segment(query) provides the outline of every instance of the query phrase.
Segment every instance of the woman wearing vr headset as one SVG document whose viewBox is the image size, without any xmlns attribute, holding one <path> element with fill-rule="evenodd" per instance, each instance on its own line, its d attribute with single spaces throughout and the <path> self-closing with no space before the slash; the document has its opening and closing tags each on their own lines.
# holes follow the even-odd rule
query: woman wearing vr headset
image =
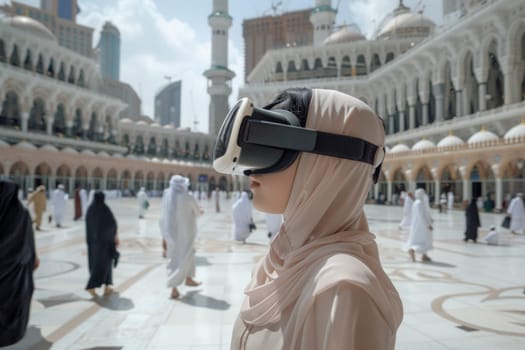
<svg viewBox="0 0 525 350">
<path fill-rule="evenodd" d="M 384 155 L 384 127 L 382 122 L 366 104 L 357 99 L 337 91 L 314 89 L 291 89 L 282 93 L 264 109 L 255 108 L 248 99 L 241 100 L 228 115 L 219 134 L 216 147 L 214 166 L 219 172 L 238 173 L 239 169 L 250 177 L 250 186 L 254 196 L 253 203 L 256 208 L 265 212 L 283 214 L 283 223 L 277 235 L 272 239 L 268 253 L 255 267 L 251 281 L 245 291 L 246 296 L 233 331 L 231 349 L 310 349 L 314 350 L 365 349 L 394 349 L 397 329 L 401 322 L 403 313 L 401 300 L 394 286 L 382 268 L 374 235 L 370 232 L 363 208 L 369 189 L 377 178 Z M 280 157 L 267 156 L 280 147 L 282 152 Z M 233 157 L 229 160 L 222 159 L 229 154 Z"/>
</svg>

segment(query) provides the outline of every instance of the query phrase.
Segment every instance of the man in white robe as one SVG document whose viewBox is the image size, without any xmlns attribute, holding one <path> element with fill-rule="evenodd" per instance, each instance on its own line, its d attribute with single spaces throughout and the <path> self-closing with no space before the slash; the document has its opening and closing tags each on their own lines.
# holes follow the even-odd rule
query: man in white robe
<svg viewBox="0 0 525 350">
<path fill-rule="evenodd" d="M 432 225 L 432 219 L 425 203 L 426 199 L 426 192 L 422 189 L 417 189 L 415 192 L 415 200 L 412 207 L 412 219 L 408 241 L 405 245 L 405 249 L 409 252 L 411 258 L 415 263 L 415 253 L 422 254 L 422 261 L 427 262 L 432 260 L 425 254 L 432 249 L 432 244 L 433 240 L 432 233 L 433 228 Z"/>
<path fill-rule="evenodd" d="M 454 193 L 451 191 L 450 190 L 447 194 L 447 205 L 449 210 L 451 210 L 453 209 L 454 201 Z"/>
<path fill-rule="evenodd" d="M 507 213 L 511 216 L 510 229 L 513 234 L 524 233 L 525 231 L 525 208 L 523 198 L 523 193 L 518 193 L 511 201 L 507 211 Z"/>
<path fill-rule="evenodd" d="M 403 207 L 403 218 L 399 225 L 399 229 L 401 230 L 410 228 L 411 223 L 412 219 L 413 194 L 403 191 L 401 194 L 401 198 L 404 202 Z"/>
<path fill-rule="evenodd" d="M 250 228 L 250 224 L 253 222 L 252 217 L 252 204 L 249 198 L 248 193 L 242 191 L 241 197 L 234 203 L 232 207 L 233 223 L 233 239 L 237 241 L 245 242 L 251 232 Z"/>
<path fill-rule="evenodd" d="M 202 211 L 199 206 L 197 201 L 188 191 L 189 180 L 179 175 L 175 175 L 170 180 L 170 186 L 163 193 L 160 223 L 161 232 L 166 243 L 166 256 L 168 260 L 167 269 L 168 278 L 167 285 L 172 288 L 171 298 L 178 298 L 180 294 L 177 287 L 184 282 L 189 286 L 196 286 L 201 284 L 193 279 L 195 275 L 195 253 L 194 244 L 197 233 L 197 218 Z"/>
<path fill-rule="evenodd" d="M 81 204 L 82 218 L 85 218 L 88 206 L 88 201 L 87 192 L 85 189 L 81 189 L 79 192 L 79 193 Z"/>
<path fill-rule="evenodd" d="M 137 195 L 138 202 L 139 208 L 139 219 L 143 219 L 146 211 L 149 207 L 148 197 L 145 191 L 145 187 L 141 187 Z"/>
<path fill-rule="evenodd" d="M 51 203 L 53 211 L 53 217 L 56 223 L 56 227 L 60 228 L 62 224 L 65 212 L 65 207 L 68 195 L 64 191 L 64 187 L 61 183 L 53 192 L 51 198 Z"/>
</svg>

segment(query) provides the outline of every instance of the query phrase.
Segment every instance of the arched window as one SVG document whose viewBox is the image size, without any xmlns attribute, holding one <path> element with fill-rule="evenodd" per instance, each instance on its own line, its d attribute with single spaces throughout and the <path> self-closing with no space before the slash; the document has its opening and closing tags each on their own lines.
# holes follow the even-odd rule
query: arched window
<svg viewBox="0 0 525 350">
<path fill-rule="evenodd" d="M 20 108 L 18 99 L 18 95 L 12 91 L 8 91 L 5 96 L 5 98 L 2 103 L 0 111 L 0 125 L 19 129 L 21 126 L 20 112 Z"/>
<path fill-rule="evenodd" d="M 10 64 L 14 66 L 20 66 L 20 61 L 18 52 L 18 48 L 16 44 L 15 43 L 11 56 L 10 60 Z"/>
</svg>

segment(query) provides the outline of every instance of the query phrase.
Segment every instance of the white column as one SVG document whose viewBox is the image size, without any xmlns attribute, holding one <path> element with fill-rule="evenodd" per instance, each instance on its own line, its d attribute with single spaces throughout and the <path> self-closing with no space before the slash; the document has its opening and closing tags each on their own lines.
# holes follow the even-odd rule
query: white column
<svg viewBox="0 0 525 350">
<path fill-rule="evenodd" d="M 392 202 L 392 181 L 387 181 L 387 202 L 390 203 Z"/>
<path fill-rule="evenodd" d="M 479 84 L 479 110 L 481 111 L 485 111 L 486 109 L 486 93 L 487 83 L 485 82 L 483 82 Z"/>
<path fill-rule="evenodd" d="M 440 186 L 440 181 L 441 180 L 438 179 L 434 180 L 435 190 L 435 201 L 434 201 L 436 206 L 439 205 L 440 197 L 441 193 Z"/>
<path fill-rule="evenodd" d="M 501 211 L 502 209 L 502 202 L 503 198 L 502 187 L 502 180 L 500 177 L 496 177 L 495 181 L 496 187 L 495 210 L 497 211 Z"/>
<path fill-rule="evenodd" d="M 400 110 L 398 114 L 399 120 L 399 132 L 405 131 L 405 120 L 404 115 L 405 117 L 405 112 L 404 110 Z"/>
<path fill-rule="evenodd" d="M 463 201 L 467 201 L 468 202 L 471 196 L 471 181 L 468 179 L 463 179 Z"/>
<path fill-rule="evenodd" d="M 463 115 L 462 102 L 462 92 L 461 90 L 457 90 L 456 93 L 456 117 L 462 116 Z"/>
<path fill-rule="evenodd" d="M 415 105 L 410 105 L 409 108 L 409 130 L 415 128 Z"/>
<path fill-rule="evenodd" d="M 22 112 L 21 115 L 21 131 L 23 132 L 27 132 L 28 130 L 28 121 L 30 113 L 28 112 Z"/>
</svg>

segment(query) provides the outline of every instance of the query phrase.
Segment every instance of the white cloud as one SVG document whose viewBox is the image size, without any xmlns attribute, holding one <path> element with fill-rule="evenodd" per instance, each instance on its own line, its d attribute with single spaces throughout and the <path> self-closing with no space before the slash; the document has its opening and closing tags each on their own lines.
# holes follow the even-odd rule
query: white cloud
<svg viewBox="0 0 525 350">
<path fill-rule="evenodd" d="M 99 5 L 85 1 L 81 3 L 82 11 L 79 17 L 79 23 L 96 28 L 95 45 L 104 22 L 109 19 L 119 30 L 121 34 L 121 80 L 132 85 L 141 97 L 143 113 L 153 117 L 154 94 L 167 83 L 165 76 L 170 76 L 175 80 L 182 80 L 181 126 L 191 128 L 195 117 L 199 120 L 198 131 L 208 132 L 208 111 L 209 97 L 206 91 L 207 83 L 202 73 L 210 66 L 211 56 L 211 41 L 197 42 L 195 30 L 190 25 L 179 18 L 166 18 L 159 10 L 152 0 L 118 0 L 114 3 Z M 234 47 L 230 40 L 230 69 L 236 71 L 238 76 L 242 76 L 243 58 L 239 50 Z M 238 82 L 242 82 L 242 77 L 235 79 L 232 94 L 236 98 Z"/>
</svg>

